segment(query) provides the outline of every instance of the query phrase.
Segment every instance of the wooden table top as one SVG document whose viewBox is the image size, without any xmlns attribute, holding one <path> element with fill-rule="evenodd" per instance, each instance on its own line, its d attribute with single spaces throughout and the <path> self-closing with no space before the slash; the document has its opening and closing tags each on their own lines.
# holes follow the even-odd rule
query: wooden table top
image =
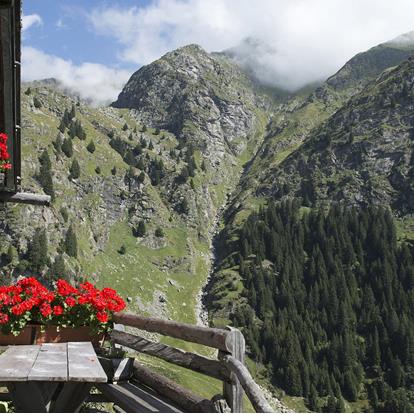
<svg viewBox="0 0 414 414">
<path fill-rule="evenodd" d="M 0 381 L 4 382 L 27 381 L 94 382 L 107 382 L 107 377 L 90 342 L 70 342 L 68 343 L 47 343 L 40 345 L 26 345 L 10 346 L 0 357 Z"/>
</svg>

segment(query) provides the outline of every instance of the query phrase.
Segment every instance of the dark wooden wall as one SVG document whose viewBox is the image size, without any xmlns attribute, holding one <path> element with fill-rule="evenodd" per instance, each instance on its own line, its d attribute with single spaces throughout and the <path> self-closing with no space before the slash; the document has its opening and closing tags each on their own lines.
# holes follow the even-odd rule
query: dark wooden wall
<svg viewBox="0 0 414 414">
<path fill-rule="evenodd" d="M 0 191 L 17 192 L 20 183 L 21 169 L 20 115 L 20 83 L 21 39 L 21 0 L 0 0 L 0 131 L 6 133 L 9 137 L 8 146 L 11 157 L 12 170 L 7 173 L 6 187 L 0 188 Z"/>
</svg>

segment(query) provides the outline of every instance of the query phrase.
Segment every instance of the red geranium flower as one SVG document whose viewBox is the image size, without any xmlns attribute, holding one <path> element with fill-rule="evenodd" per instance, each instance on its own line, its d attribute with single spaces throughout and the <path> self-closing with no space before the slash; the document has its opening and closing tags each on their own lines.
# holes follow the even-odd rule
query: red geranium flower
<svg viewBox="0 0 414 414">
<path fill-rule="evenodd" d="M 64 310 L 61 305 L 57 305 L 53 307 L 53 314 L 56 316 L 62 315 Z"/>
<path fill-rule="evenodd" d="M 76 300 L 72 297 L 68 297 L 65 299 L 65 303 L 70 307 L 72 307 L 76 305 Z"/>
<path fill-rule="evenodd" d="M 41 316 L 48 317 L 52 313 L 52 309 L 49 303 L 44 302 L 40 307 L 40 313 L 43 315 Z"/>
<path fill-rule="evenodd" d="M 103 311 L 98 311 L 100 312 L 97 312 L 96 316 L 98 320 L 102 323 L 104 323 L 108 322 L 108 315 L 107 313 Z"/>
</svg>

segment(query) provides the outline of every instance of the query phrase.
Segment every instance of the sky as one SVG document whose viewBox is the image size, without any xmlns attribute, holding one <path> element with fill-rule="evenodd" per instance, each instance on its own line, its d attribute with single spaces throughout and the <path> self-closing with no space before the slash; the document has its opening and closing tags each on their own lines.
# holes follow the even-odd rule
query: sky
<svg viewBox="0 0 414 414">
<path fill-rule="evenodd" d="M 408 32 L 414 31 L 414 0 L 303 0 L 23 0 L 23 23 L 22 76 L 24 81 L 54 77 L 61 81 L 65 87 L 98 105 L 113 101 L 129 78 L 138 68 L 157 59 L 170 50 L 195 42 L 210 52 L 235 48 L 239 61 L 255 68 L 256 75 L 266 83 L 290 90 L 295 90 L 309 83 L 325 79 L 334 73 L 349 59 L 357 53 Z"/>
</svg>

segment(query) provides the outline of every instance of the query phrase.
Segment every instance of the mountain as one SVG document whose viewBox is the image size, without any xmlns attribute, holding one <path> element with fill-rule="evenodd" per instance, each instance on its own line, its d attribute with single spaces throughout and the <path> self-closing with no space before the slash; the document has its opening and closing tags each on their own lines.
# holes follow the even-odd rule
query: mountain
<svg viewBox="0 0 414 414">
<path fill-rule="evenodd" d="M 326 81 L 329 85 L 338 90 L 342 90 L 355 85 L 355 84 L 363 86 L 368 81 L 376 77 L 386 69 L 397 65 L 404 60 L 414 55 L 414 39 L 412 32 L 401 36 L 391 41 L 381 44 L 366 51 L 358 54 L 351 59 L 334 75 Z"/>
<path fill-rule="evenodd" d="M 397 241 L 403 245 L 412 269 L 414 258 L 413 205 L 413 67 L 412 50 L 381 45 L 352 59 L 335 75 L 308 96 L 296 96 L 279 106 L 273 115 L 261 147 L 247 165 L 225 213 L 223 227 L 215 242 L 218 254 L 207 298 L 211 322 L 218 325 L 232 323 L 241 326 L 256 360 L 273 366 L 272 379 L 292 395 L 303 396 L 308 408 L 315 410 L 343 411 L 342 400 L 345 396 L 350 404 L 362 398 L 360 392 L 349 392 L 356 387 L 369 393 L 369 409 L 398 411 L 407 409 L 413 401 L 411 394 L 390 381 L 389 376 L 395 356 L 383 359 L 383 365 L 374 375 L 366 359 L 354 359 L 352 363 L 358 370 L 344 378 L 328 367 L 317 373 L 311 366 L 324 363 L 324 352 L 315 352 L 319 346 L 330 355 L 326 363 L 340 357 L 330 348 L 339 337 L 334 338 L 335 321 L 328 322 L 324 333 L 307 321 L 307 317 L 319 319 L 321 324 L 330 311 L 322 300 L 324 293 L 317 289 L 330 283 L 331 292 L 337 291 L 335 279 L 339 268 L 345 273 L 350 265 L 342 262 L 341 255 L 356 257 L 344 240 L 352 239 L 351 245 L 362 249 L 361 260 L 352 263 L 350 274 L 359 275 L 355 267 L 362 263 L 370 269 L 369 261 L 387 261 L 385 250 L 395 255 L 392 260 L 400 261 Z M 394 279 L 391 296 L 403 298 L 396 292 L 406 288 L 408 297 L 412 294 L 412 286 L 404 280 L 405 271 L 394 267 L 391 273 L 377 272 L 376 292 L 381 295 L 383 285 Z M 377 295 L 374 302 L 394 312 L 401 327 L 409 312 Z M 349 346 L 358 348 L 359 337 L 371 344 L 373 331 L 364 331 L 359 318 Z M 389 246 L 384 250 L 375 241 L 375 230 L 366 230 L 371 224 L 379 231 L 388 231 Z M 347 290 L 354 282 L 362 292 L 373 276 L 368 274 L 355 282 L 347 276 Z M 349 320 L 357 320 L 362 303 L 346 304 Z M 360 218 L 350 218 L 343 212 L 334 209 L 337 202 L 346 209 L 353 206 Z M 318 267 L 319 281 L 314 290 L 310 291 L 313 259 Z M 411 362 L 407 360 L 401 371 L 410 385 Z M 385 394 L 370 388 L 368 377 L 388 390 Z M 318 383 L 326 376 L 331 376 L 330 385 Z M 394 216 L 384 218 L 384 208 Z M 354 227 L 346 227 L 349 220 L 355 220 Z M 359 225 L 363 230 L 362 235 L 355 234 Z M 381 345 L 385 350 L 392 346 L 387 342 Z M 319 310 L 311 310 L 320 299 Z M 318 342 L 322 336 L 327 339 L 323 345 Z M 323 254 L 324 260 L 316 259 L 317 254 Z M 344 340 L 343 331 L 335 333 Z M 323 281 L 324 268 L 328 279 Z M 402 330 L 412 330 L 407 324 Z"/>
<path fill-rule="evenodd" d="M 410 240 L 414 239 L 413 201 L 413 67 L 411 37 L 407 35 L 357 55 L 325 82 L 288 95 L 260 84 L 250 69 L 242 68 L 232 52 L 208 53 L 195 44 L 171 52 L 135 72 L 110 107 L 96 108 L 60 89 L 56 80 L 28 83 L 22 87 L 23 163 L 23 190 L 53 195 L 51 208 L 7 204 L 0 207 L 0 272 L 5 280 L 34 273 L 51 282 L 59 274 L 76 281 L 88 276 L 100 285 L 110 285 L 127 298 L 130 311 L 193 323 L 206 323 L 200 296 L 209 277 L 206 301 L 211 325 L 237 324 L 245 332 L 255 373 L 280 396 L 289 393 L 283 400 L 303 411 L 308 407 L 342 408 L 343 396 L 347 410 L 372 407 L 392 408 L 392 398 L 402 402 L 411 383 L 409 358 L 395 345 L 391 355 L 379 355 L 382 364 L 374 379 L 390 385 L 388 370 L 401 375 L 394 389 L 380 396 L 377 404 L 365 376 L 373 375 L 363 358 L 353 358 L 362 343 L 375 343 L 374 331 L 350 331 L 346 339 L 333 323 L 325 303 L 309 302 L 307 285 L 302 278 L 315 275 L 310 270 L 311 256 L 325 272 L 314 297 L 325 297 L 328 285 L 340 293 L 346 276 L 361 269 L 348 288 L 347 317 L 354 321 L 362 307 L 358 290 L 365 290 L 362 281 L 372 276 L 385 249 L 390 251 L 383 280 L 370 286 L 376 299 L 383 302 L 379 332 L 404 334 L 410 328 L 411 250 Z M 346 379 L 325 364 L 320 349 L 335 353 L 340 345 L 350 344 L 353 367 Z M 198 376 L 190 377 L 180 370 L 180 382 L 207 396 L 220 392 L 220 384 Z M 308 336 L 299 338 L 291 326 L 279 332 L 286 318 L 285 304 L 289 302 L 289 318 L 298 322 L 306 319 L 304 310 L 312 309 L 312 320 L 323 319 L 324 326 L 306 322 L 303 327 Z M 374 235 L 380 250 L 371 253 L 367 234 Z M 306 364 L 317 374 L 298 379 Z M 295 351 L 301 364 L 292 362 L 296 354 L 282 357 L 287 348 Z M 155 369 L 174 375 L 162 362 Z M 316 382 L 319 363 L 324 384 Z M 396 296 L 401 295 L 403 306 L 396 308 Z M 297 346 L 310 347 L 307 356 Z M 273 338 L 275 332 L 281 333 L 282 342 Z M 329 335 L 337 335 L 334 349 Z M 350 253 L 339 258 L 338 249 Z M 390 328 L 396 319 L 399 325 L 394 331 Z M 373 231 L 377 222 L 383 233 Z M 208 354 L 208 349 L 190 348 Z M 318 334 L 327 340 L 320 344 Z M 382 347 L 392 346 L 384 339 Z M 403 271 L 396 263 L 403 260 Z"/>
</svg>

